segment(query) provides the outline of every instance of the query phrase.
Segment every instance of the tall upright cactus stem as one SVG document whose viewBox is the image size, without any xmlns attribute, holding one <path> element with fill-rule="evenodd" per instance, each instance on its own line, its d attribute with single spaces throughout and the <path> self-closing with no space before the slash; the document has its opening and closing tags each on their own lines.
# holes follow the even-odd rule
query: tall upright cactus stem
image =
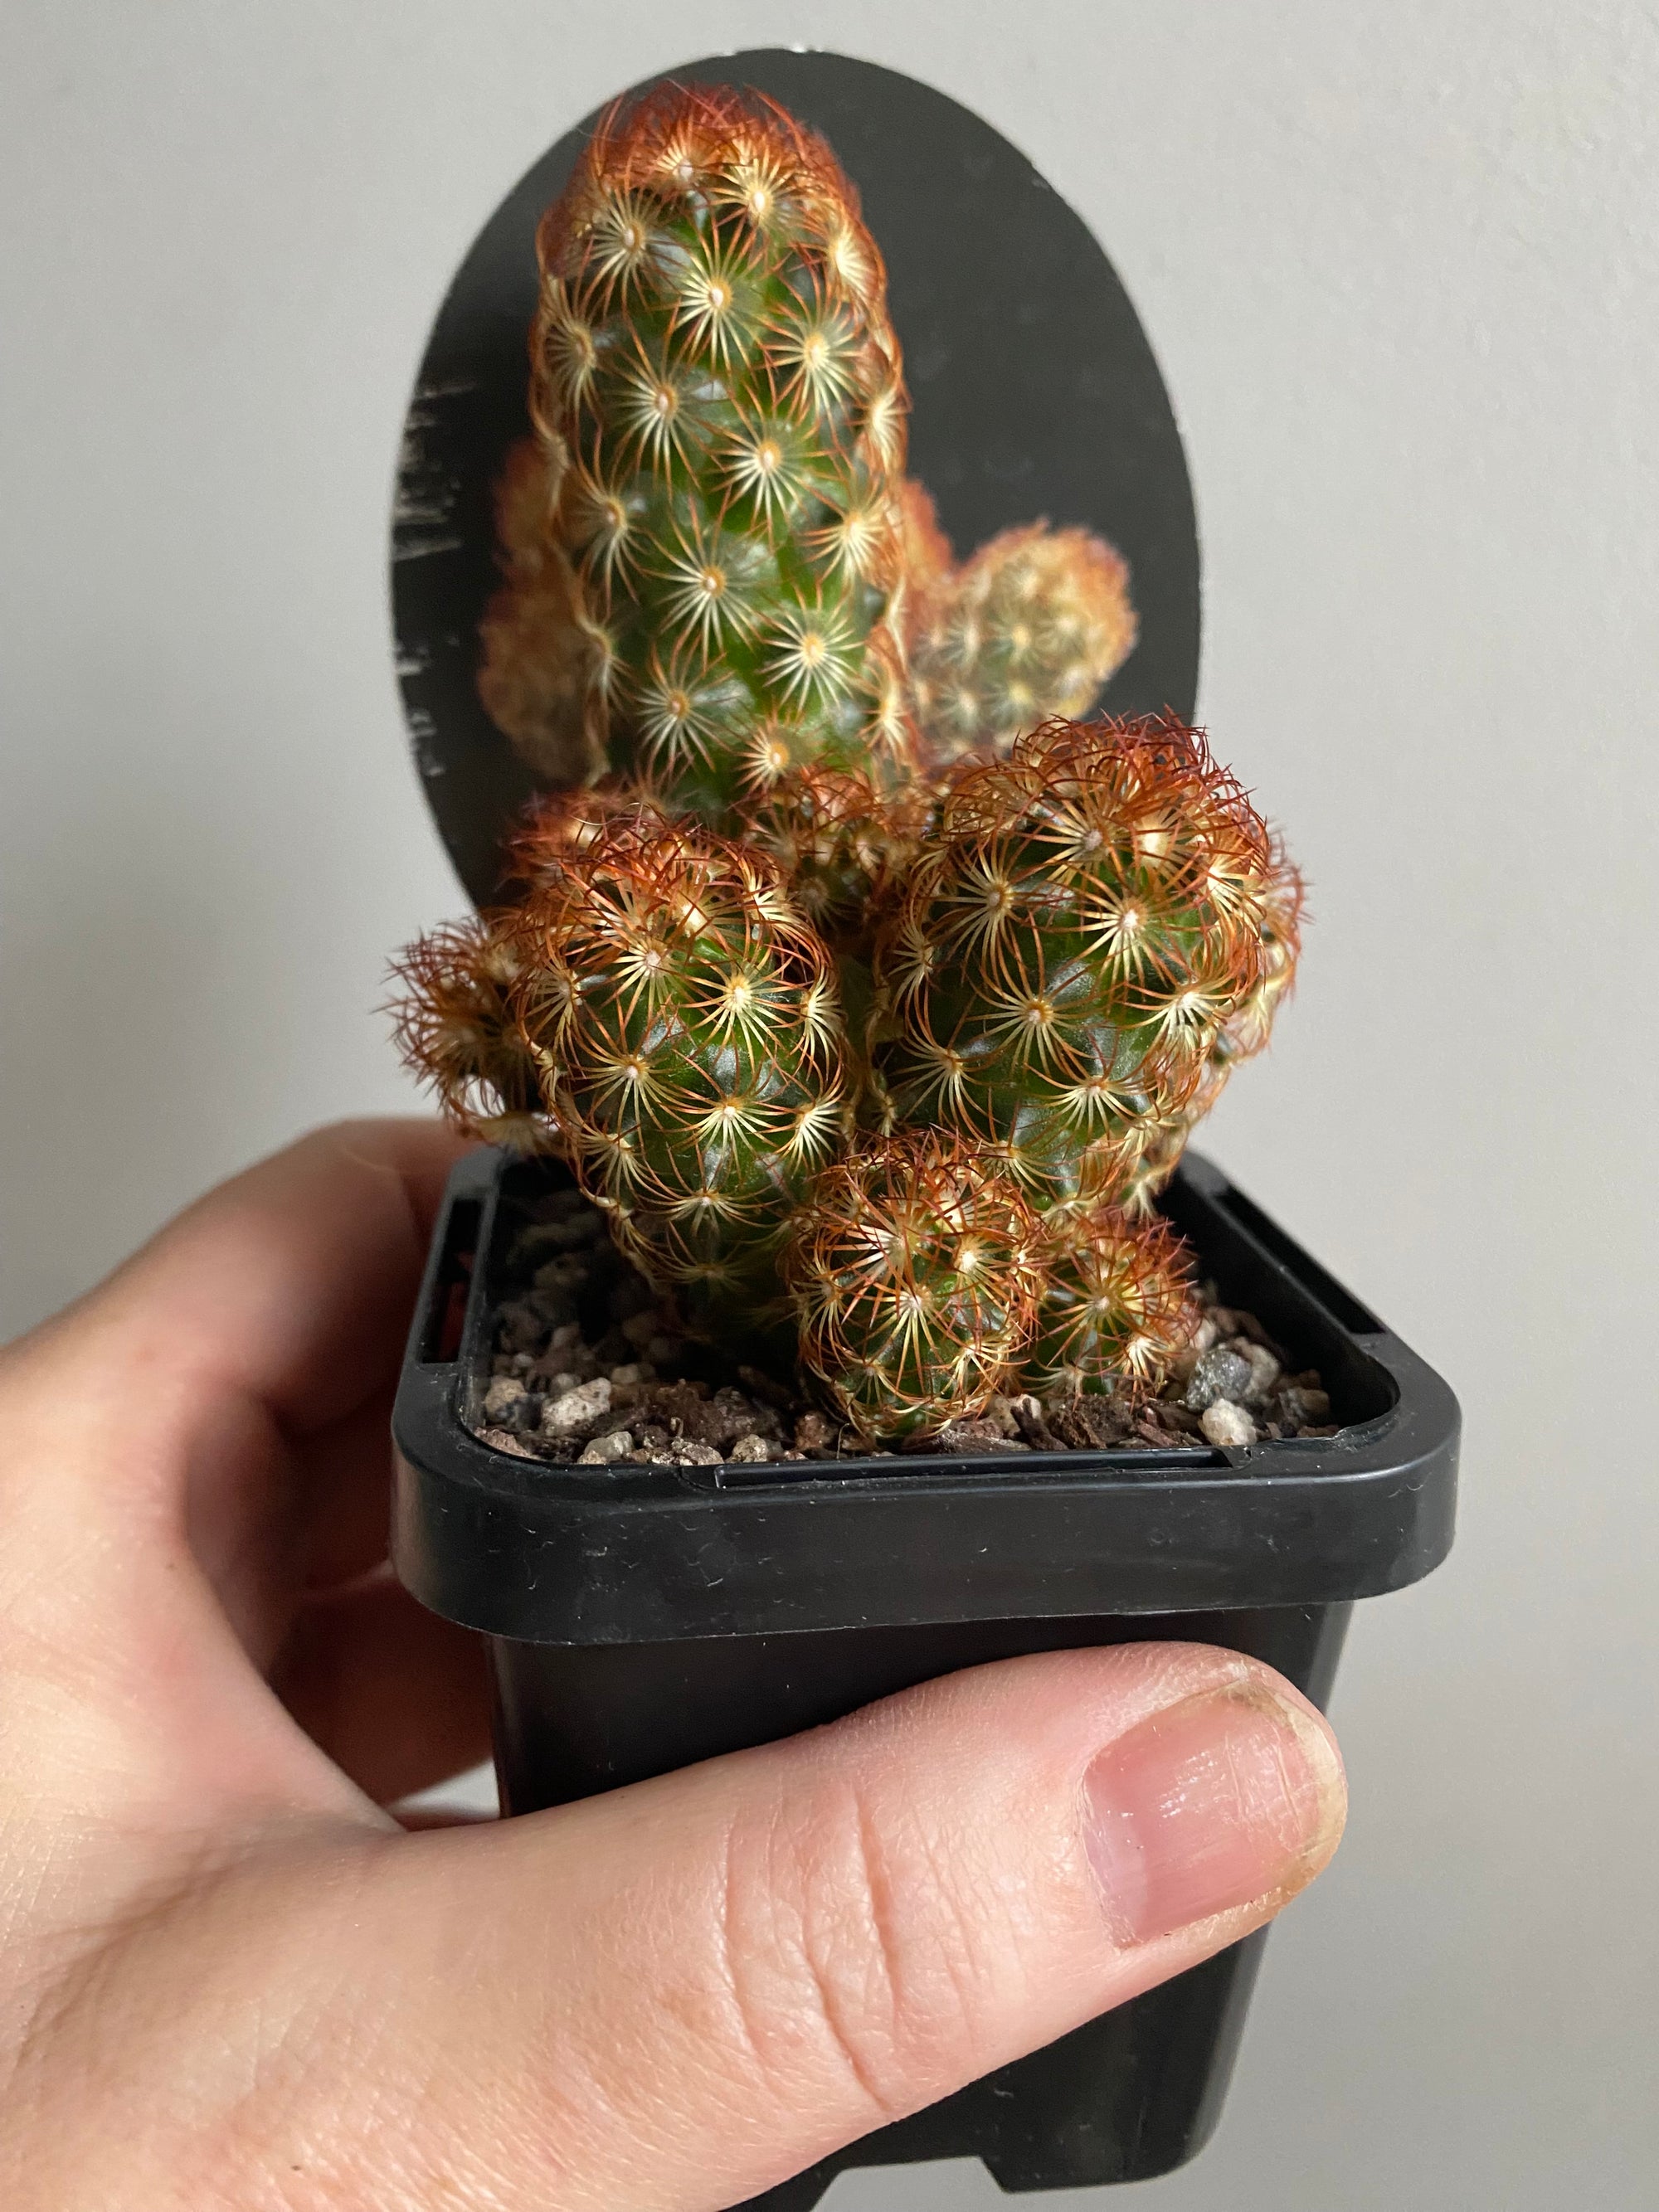
<svg viewBox="0 0 1659 2212">
<path fill-rule="evenodd" d="M 669 87 L 606 118 L 538 234 L 543 285 L 532 343 L 532 410 L 543 449 L 553 561 L 566 564 L 593 672 L 584 703 L 587 736 L 616 773 L 654 783 L 679 805 L 714 818 L 809 761 L 896 778 L 909 763 L 913 736 L 896 605 L 903 572 L 900 514 L 907 404 L 879 254 L 860 218 L 856 196 L 826 144 L 760 97 L 725 88 Z"/>
</svg>

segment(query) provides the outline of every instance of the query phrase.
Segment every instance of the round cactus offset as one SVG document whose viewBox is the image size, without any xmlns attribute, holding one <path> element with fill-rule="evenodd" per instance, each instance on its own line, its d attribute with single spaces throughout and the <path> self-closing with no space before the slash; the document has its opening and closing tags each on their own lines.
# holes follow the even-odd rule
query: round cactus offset
<svg viewBox="0 0 1659 2212">
<path fill-rule="evenodd" d="M 831 961 L 767 857 L 688 824 L 644 836 L 628 821 L 607 827 L 545 878 L 522 913 L 517 935 L 527 972 L 518 999 L 525 1033 L 538 1041 L 572 1164 L 588 1193 L 611 1212 L 619 1242 L 654 1279 L 674 1290 L 693 1324 L 755 1316 L 775 1297 L 777 1248 L 813 1173 L 836 1150 L 847 1117 L 843 1027 Z"/>
<path fill-rule="evenodd" d="M 784 1269 L 800 1328 L 801 1361 L 858 1431 L 881 1437 L 927 1433 L 980 1411 L 1016 1371 L 1036 1322 L 1038 1223 L 993 1155 L 945 1133 L 908 1131 L 865 1142 L 819 1176 L 787 1248 Z"/>
<path fill-rule="evenodd" d="M 1069 1396 L 1120 1389 L 1156 1389 L 1197 1328 L 1199 1315 L 1182 1243 L 1164 1223 L 1129 1214 L 1117 1206 L 1097 1205 L 1076 1211 L 1064 1210 L 1046 1224 L 1042 1262 L 1043 1286 L 1036 1332 L 1027 1364 L 1027 1384 L 1036 1392 Z"/>
<path fill-rule="evenodd" d="M 967 754 L 1002 750 L 1048 718 L 1081 716 L 1133 650 L 1139 633 L 1125 562 L 1114 549 L 1080 528 L 1054 531 L 1039 522 L 1005 532 L 981 548 L 962 568 L 940 572 L 932 547 L 917 554 L 933 572 L 914 585 L 907 603 L 907 631 L 917 721 L 927 754 L 939 764 Z M 928 546 L 915 510 L 907 518 L 913 545 Z"/>
</svg>

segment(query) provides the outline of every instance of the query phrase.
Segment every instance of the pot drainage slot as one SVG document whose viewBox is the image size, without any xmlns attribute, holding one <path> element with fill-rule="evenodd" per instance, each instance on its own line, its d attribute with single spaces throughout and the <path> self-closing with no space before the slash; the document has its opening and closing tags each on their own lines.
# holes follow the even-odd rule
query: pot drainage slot
<svg viewBox="0 0 1659 2212">
<path fill-rule="evenodd" d="M 451 1206 L 422 1332 L 419 1358 L 422 1364 L 450 1364 L 458 1359 L 461 1350 L 468 1299 L 471 1286 L 482 1215 L 481 1201 L 461 1199 Z"/>
</svg>

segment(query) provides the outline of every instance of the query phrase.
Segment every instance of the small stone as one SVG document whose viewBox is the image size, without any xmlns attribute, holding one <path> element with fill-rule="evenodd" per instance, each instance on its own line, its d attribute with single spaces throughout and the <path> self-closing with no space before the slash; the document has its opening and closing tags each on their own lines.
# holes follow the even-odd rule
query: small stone
<svg viewBox="0 0 1659 2212">
<path fill-rule="evenodd" d="M 576 1463 L 580 1465 L 610 1465 L 628 1458 L 634 1451 L 634 1438 L 626 1428 L 612 1431 L 592 1439 L 586 1444 Z"/>
<path fill-rule="evenodd" d="M 761 1425 L 761 1416 L 747 1397 L 728 1385 L 717 1389 L 704 1413 L 700 1431 L 705 1440 L 725 1449 L 757 1431 Z"/>
<path fill-rule="evenodd" d="M 810 1411 L 799 1416 L 794 1425 L 794 1443 L 797 1453 L 801 1455 L 827 1448 L 830 1442 L 830 1424 L 823 1414 L 815 1411 Z"/>
<path fill-rule="evenodd" d="M 1192 1339 L 1171 1362 L 1170 1372 L 1173 1380 L 1183 1385 L 1189 1381 L 1201 1357 L 1213 1346 L 1218 1339 L 1214 1322 L 1206 1315 L 1200 1322 Z"/>
<path fill-rule="evenodd" d="M 510 1353 L 535 1352 L 545 1340 L 546 1322 L 526 1298 L 505 1303 L 500 1311 L 498 1328 L 502 1348 Z"/>
<path fill-rule="evenodd" d="M 558 1352 L 580 1342 L 581 1334 L 579 1324 L 573 1322 L 562 1325 L 554 1328 L 550 1340 L 550 1351 Z"/>
<path fill-rule="evenodd" d="M 520 1382 L 508 1376 L 499 1376 L 491 1382 L 485 1394 L 482 1411 L 486 1422 L 497 1428 L 509 1426 L 521 1415 L 529 1395 Z"/>
<path fill-rule="evenodd" d="M 1279 1418 L 1289 1425 L 1297 1429 L 1326 1422 L 1330 1413 L 1329 1396 L 1323 1389 L 1304 1385 L 1290 1385 L 1282 1389 L 1279 1397 Z"/>
<path fill-rule="evenodd" d="M 703 1466 L 724 1464 L 723 1455 L 717 1448 L 683 1436 L 675 1441 L 670 1454 L 672 1462 L 683 1465 Z"/>
<path fill-rule="evenodd" d="M 533 1459 L 538 1456 L 521 1437 L 507 1431 L 494 1426 L 485 1426 L 478 1431 L 480 1440 L 496 1449 L 514 1455 Z"/>
<path fill-rule="evenodd" d="M 608 1378 L 599 1377 L 554 1396 L 550 1396 L 543 1410 L 541 1429 L 548 1436 L 574 1436 L 579 1431 L 589 1427 L 611 1407 L 611 1385 Z"/>
<path fill-rule="evenodd" d="M 630 1362 L 616 1364 L 610 1369 L 609 1378 L 613 1386 L 635 1386 L 641 1382 L 642 1371 L 639 1363 Z"/>
<path fill-rule="evenodd" d="M 1242 1448 L 1254 1443 L 1258 1437 L 1254 1420 L 1240 1404 L 1222 1397 L 1206 1407 L 1200 1416 L 1200 1427 L 1210 1443 L 1218 1448 Z"/>
<path fill-rule="evenodd" d="M 1282 1372 L 1280 1363 L 1275 1355 L 1265 1346 L 1245 1339 L 1242 1340 L 1240 1356 L 1245 1358 L 1251 1370 L 1249 1382 L 1243 1395 L 1243 1401 L 1249 1407 L 1260 1407 L 1266 1404 Z"/>
<path fill-rule="evenodd" d="M 1239 1400 L 1250 1383 L 1252 1372 L 1249 1364 L 1237 1354 L 1218 1345 L 1202 1354 L 1193 1371 L 1182 1400 L 1188 1412 L 1200 1414 L 1219 1399 Z"/>
<path fill-rule="evenodd" d="M 770 1461 L 774 1456 L 774 1451 L 761 1437 L 755 1433 L 741 1437 L 733 1446 L 729 1455 L 730 1461 L 735 1463 L 762 1463 Z"/>
<path fill-rule="evenodd" d="M 1021 1437 L 1021 1431 L 1008 1397 L 1000 1393 L 993 1395 L 988 1403 L 982 1418 L 991 1425 L 1003 1439 L 1017 1439 Z"/>
<path fill-rule="evenodd" d="M 1006 1437 L 993 1421 L 983 1417 L 950 1422 L 932 1436 L 906 1438 L 902 1449 L 908 1454 L 977 1455 L 1026 1453 L 1031 1448 L 1023 1441 Z"/>
<path fill-rule="evenodd" d="M 1064 1448 L 1060 1440 L 1051 1429 L 1041 1402 L 1034 1394 L 1026 1393 L 1010 1397 L 1006 1402 L 1015 1425 L 1016 1432 L 1034 1449 L 1049 1450 Z"/>
<path fill-rule="evenodd" d="M 1097 1395 L 1087 1395 L 1062 1402 L 1050 1402 L 1046 1410 L 1048 1422 L 1064 1448 L 1095 1450 L 1117 1449 L 1128 1442 L 1132 1432 L 1127 1414 L 1115 1399 Z"/>
</svg>

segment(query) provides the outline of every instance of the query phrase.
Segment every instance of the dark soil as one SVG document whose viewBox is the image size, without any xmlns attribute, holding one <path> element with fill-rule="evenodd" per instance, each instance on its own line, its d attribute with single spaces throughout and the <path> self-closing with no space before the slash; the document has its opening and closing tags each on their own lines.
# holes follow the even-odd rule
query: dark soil
<svg viewBox="0 0 1659 2212">
<path fill-rule="evenodd" d="M 483 1441 L 514 1454 L 566 1464 L 771 1462 L 896 1456 L 863 1443 L 793 1385 L 678 1334 L 669 1309 L 612 1246 L 603 1216 L 571 1189 L 526 1202 L 507 1260 L 510 1292 L 496 1310 L 491 1369 L 477 1431 Z M 905 1455 L 1189 1448 L 1333 1434 L 1329 1402 L 1316 1370 L 1291 1372 L 1289 1358 L 1250 1313 L 1219 1304 L 1212 1285 L 1201 1294 L 1206 1314 L 1197 1338 L 1160 1395 L 1137 1399 L 1101 1396 L 1044 1402 L 1031 1395 L 998 1397 L 981 1416 L 902 1447 Z"/>
</svg>

